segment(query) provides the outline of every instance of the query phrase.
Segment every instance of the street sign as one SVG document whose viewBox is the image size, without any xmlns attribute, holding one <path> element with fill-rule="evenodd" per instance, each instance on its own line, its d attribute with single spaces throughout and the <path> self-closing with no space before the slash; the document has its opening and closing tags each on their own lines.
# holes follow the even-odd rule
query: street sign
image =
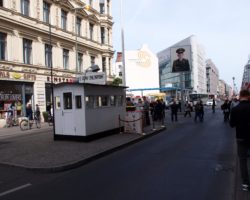
<svg viewBox="0 0 250 200">
<path fill-rule="evenodd" d="M 89 83 L 96 84 L 105 85 L 106 83 L 106 74 L 103 72 L 87 72 L 77 77 L 78 78 L 78 82 L 81 83 Z"/>
</svg>

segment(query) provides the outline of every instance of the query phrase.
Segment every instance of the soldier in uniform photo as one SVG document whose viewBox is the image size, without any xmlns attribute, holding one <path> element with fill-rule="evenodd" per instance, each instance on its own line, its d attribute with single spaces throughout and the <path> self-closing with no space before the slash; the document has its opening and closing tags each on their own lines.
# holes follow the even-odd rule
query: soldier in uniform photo
<svg viewBox="0 0 250 200">
<path fill-rule="evenodd" d="M 173 65 L 172 72 L 176 72 L 189 71 L 190 69 L 190 67 L 188 59 L 185 59 L 184 56 L 185 49 L 183 48 L 178 48 L 176 51 L 178 59 L 174 60 Z"/>
</svg>

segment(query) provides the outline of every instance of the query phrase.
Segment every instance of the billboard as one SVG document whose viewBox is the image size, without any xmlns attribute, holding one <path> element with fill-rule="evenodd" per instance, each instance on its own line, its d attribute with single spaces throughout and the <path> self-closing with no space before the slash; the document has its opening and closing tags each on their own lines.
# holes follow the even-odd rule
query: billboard
<svg viewBox="0 0 250 200">
<path fill-rule="evenodd" d="M 173 73 L 178 72 L 183 72 L 190 71 L 191 69 L 191 46 L 179 46 L 177 47 L 171 47 L 170 50 L 171 64 L 171 68 Z"/>
</svg>

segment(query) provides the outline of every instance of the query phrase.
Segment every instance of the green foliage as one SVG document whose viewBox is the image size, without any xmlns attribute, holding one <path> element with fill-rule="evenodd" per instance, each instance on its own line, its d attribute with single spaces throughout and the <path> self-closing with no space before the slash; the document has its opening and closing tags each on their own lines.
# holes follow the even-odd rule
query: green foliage
<svg viewBox="0 0 250 200">
<path fill-rule="evenodd" d="M 122 79 L 118 77 L 114 78 L 114 79 L 112 83 L 112 85 L 119 86 L 121 83 L 122 85 Z"/>
</svg>

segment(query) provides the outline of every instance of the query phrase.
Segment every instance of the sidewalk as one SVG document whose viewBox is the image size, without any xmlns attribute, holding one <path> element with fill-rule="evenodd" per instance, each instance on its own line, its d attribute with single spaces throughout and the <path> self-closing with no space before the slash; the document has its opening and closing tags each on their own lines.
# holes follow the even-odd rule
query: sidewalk
<svg viewBox="0 0 250 200">
<path fill-rule="evenodd" d="M 9 166 L 26 168 L 27 169 L 48 172 L 57 172 L 73 168 L 82 165 L 107 154 L 153 135 L 165 129 L 165 127 L 161 127 L 161 124 L 157 124 L 154 131 L 151 131 L 152 127 L 147 127 L 144 129 L 145 135 L 122 133 L 101 138 L 88 142 L 70 141 L 60 140 L 54 141 L 53 136 L 53 127 L 45 123 L 40 130 L 35 128 L 27 131 L 21 131 L 19 127 L 4 128 L 0 129 L 0 164 Z"/>
</svg>

